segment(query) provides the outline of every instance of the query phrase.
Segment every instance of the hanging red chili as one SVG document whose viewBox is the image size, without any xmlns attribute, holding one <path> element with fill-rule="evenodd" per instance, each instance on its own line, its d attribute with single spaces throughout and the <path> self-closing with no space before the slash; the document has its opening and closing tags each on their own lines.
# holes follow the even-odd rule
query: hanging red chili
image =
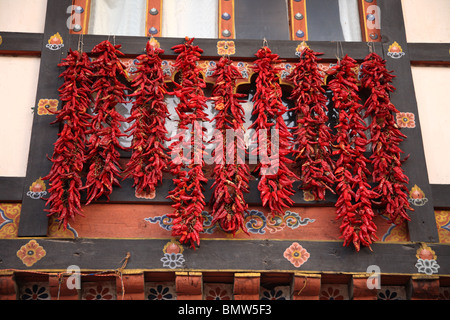
<svg viewBox="0 0 450 320">
<path fill-rule="evenodd" d="M 121 123 L 127 121 L 116 109 L 117 104 L 122 103 L 126 101 L 126 95 L 125 91 L 127 88 L 119 79 L 120 75 L 125 77 L 124 66 L 118 57 L 124 54 L 118 50 L 122 45 L 112 45 L 107 39 L 94 47 L 92 51 L 97 57 L 92 63 L 95 81 L 92 87 L 93 94 L 95 98 L 93 110 L 94 114 L 89 132 L 90 136 L 88 143 L 88 159 L 90 164 L 85 187 L 88 191 L 88 195 L 86 204 L 103 196 L 109 197 L 113 190 L 113 186 L 120 186 L 119 178 L 121 173 L 121 168 L 119 162 L 120 154 L 118 149 L 126 150 L 119 143 L 119 137 L 126 136 L 120 129 Z"/>
<path fill-rule="evenodd" d="M 409 180 L 401 166 L 406 159 L 401 160 L 401 153 L 403 153 L 399 145 L 406 137 L 400 130 L 396 123 L 395 116 L 398 111 L 394 105 L 390 102 L 390 93 L 394 91 L 395 87 L 391 84 L 394 77 L 391 72 L 386 69 L 386 62 L 377 53 L 371 53 L 365 57 L 361 70 L 362 76 L 361 82 L 363 87 L 368 89 L 370 94 L 365 103 L 366 112 L 365 117 L 369 119 L 370 123 L 369 125 L 372 147 L 371 163 L 373 167 L 373 171 L 372 175 L 375 186 L 374 190 L 380 194 L 381 198 L 382 212 L 388 215 L 392 223 L 399 224 L 406 220 L 410 220 L 406 210 L 413 210 L 410 206 L 408 200 L 408 190 L 406 186 Z"/>
<path fill-rule="evenodd" d="M 270 208 L 272 215 L 283 215 L 283 209 L 288 207 L 294 202 L 290 197 L 294 192 L 292 185 L 294 181 L 299 178 L 287 167 L 294 162 L 287 157 L 291 151 L 291 145 L 292 135 L 284 121 L 283 116 L 286 112 L 287 108 L 282 101 L 282 91 L 279 82 L 279 74 L 282 69 L 275 65 L 280 62 L 278 54 L 273 54 L 269 48 L 265 46 L 256 53 L 257 60 L 254 63 L 253 69 L 257 75 L 256 80 L 256 91 L 252 100 L 254 104 L 252 113 L 257 118 L 249 128 L 255 130 L 251 137 L 252 141 L 258 142 L 258 147 L 252 150 L 253 155 L 258 155 L 260 160 L 255 170 L 259 172 L 260 179 L 258 186 L 263 206 Z"/>
<path fill-rule="evenodd" d="M 294 143 L 296 160 L 301 170 L 300 178 L 302 182 L 302 189 L 310 191 L 314 196 L 315 200 L 325 200 L 325 190 L 335 193 L 332 188 L 335 182 L 335 178 L 333 172 L 334 165 L 332 160 L 331 141 L 332 143 L 331 131 L 327 124 L 328 120 L 327 111 L 328 113 L 327 100 L 323 86 L 322 88 L 324 78 L 318 67 L 318 57 L 321 53 L 315 52 L 306 47 L 301 53 L 299 61 L 287 79 L 293 83 L 294 87 L 290 97 L 295 101 L 295 110 L 297 114 L 297 128 L 294 134 L 295 138 Z"/>
<path fill-rule="evenodd" d="M 86 158 L 85 151 L 86 137 L 85 133 L 90 124 L 90 116 L 88 112 L 91 102 L 90 78 L 92 74 L 90 67 L 90 61 L 86 53 L 69 50 L 68 55 L 58 66 L 66 68 L 60 76 L 64 78 L 64 83 L 59 89 L 59 94 L 62 105 L 61 109 L 57 111 L 55 123 L 61 123 L 62 129 L 54 146 L 51 171 L 43 180 L 49 180 L 50 184 L 49 195 L 46 205 L 50 205 L 50 209 L 46 209 L 50 216 L 56 215 L 66 230 L 69 219 L 74 219 L 78 214 L 83 216 L 81 207 L 80 192 L 82 185 L 81 174 Z"/>
<path fill-rule="evenodd" d="M 372 201 L 380 195 L 372 190 L 368 182 L 369 171 L 367 167 L 368 159 L 364 156 L 368 142 L 365 133 L 366 125 L 361 115 L 362 107 L 358 94 L 357 77 L 355 70 L 357 66 L 356 61 L 346 55 L 333 69 L 336 77 L 329 82 L 329 87 L 333 93 L 334 106 L 339 112 L 339 122 L 336 126 L 337 132 L 333 154 L 337 156 L 335 173 L 337 184 L 336 191 L 338 198 L 336 205 L 337 219 L 342 219 L 340 229 L 345 246 L 352 243 L 358 252 L 361 244 L 370 248 L 370 244 L 377 239 L 376 234 L 377 228 L 373 221 L 374 213 L 372 207 Z"/>
<path fill-rule="evenodd" d="M 175 203 L 171 206 L 176 210 L 168 215 L 172 219 L 172 236 L 180 236 L 180 243 L 190 243 L 191 247 L 195 248 L 195 244 L 200 245 L 199 232 L 203 232 L 203 218 L 202 214 L 205 204 L 204 188 L 203 184 L 207 182 L 203 170 L 205 164 L 203 159 L 205 136 L 204 131 L 206 130 L 201 123 L 209 121 L 206 112 L 208 98 L 204 95 L 203 89 L 207 86 L 201 75 L 201 70 L 197 64 L 203 50 L 197 46 L 193 45 L 193 39 L 186 38 L 185 43 L 177 45 L 171 48 L 178 54 L 174 66 L 180 73 L 180 83 L 175 82 L 174 93 L 179 100 L 176 109 L 179 119 L 177 126 L 179 131 L 173 138 L 173 141 L 169 148 L 173 157 L 170 163 L 171 173 L 175 176 L 173 180 L 175 188 L 169 192 L 169 197 Z M 190 150 L 188 157 L 183 156 L 183 148 Z M 190 138 L 188 142 L 183 141 L 185 136 L 189 136 L 190 132 Z"/>
<path fill-rule="evenodd" d="M 216 147 L 214 155 L 216 162 L 214 169 L 214 190 L 211 201 L 212 205 L 212 213 L 213 219 L 212 224 L 218 222 L 222 229 L 227 232 L 232 232 L 234 236 L 239 229 L 247 231 L 244 223 L 244 219 L 248 206 L 244 198 L 244 192 L 248 192 L 249 168 L 245 161 L 244 153 L 245 147 L 243 132 L 242 128 L 245 121 L 245 113 L 243 108 L 239 99 L 246 95 L 236 93 L 236 80 L 243 77 L 237 67 L 233 65 L 231 60 L 226 57 L 222 57 L 216 64 L 213 76 L 216 77 L 216 83 L 213 90 L 211 99 L 215 102 L 216 115 L 211 121 L 216 121 L 215 126 L 217 131 L 220 135 L 220 139 L 215 139 Z M 228 132 L 233 132 L 233 140 L 228 142 L 227 137 Z M 230 151 L 230 145 L 234 148 Z"/>
<path fill-rule="evenodd" d="M 128 130 L 132 139 L 131 147 L 132 153 L 131 157 L 124 172 L 126 174 L 125 178 L 132 176 L 134 180 L 134 186 L 137 194 L 154 194 L 156 186 L 162 181 L 163 171 L 167 169 L 168 164 L 170 157 L 166 154 L 165 141 L 168 141 L 165 124 L 169 114 L 164 98 L 165 93 L 167 93 L 167 87 L 164 81 L 164 76 L 162 68 L 162 62 L 160 56 L 164 51 L 152 42 L 148 41 L 146 47 L 146 53 L 137 57 L 137 75 L 132 84 L 136 89 L 129 97 L 135 97 L 131 110 L 131 116 L 126 120 L 132 124 Z"/>
</svg>

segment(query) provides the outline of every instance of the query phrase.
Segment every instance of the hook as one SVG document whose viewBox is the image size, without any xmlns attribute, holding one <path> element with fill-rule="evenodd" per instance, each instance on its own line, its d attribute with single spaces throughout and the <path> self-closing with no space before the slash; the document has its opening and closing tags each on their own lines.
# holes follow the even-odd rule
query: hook
<svg viewBox="0 0 450 320">
<path fill-rule="evenodd" d="M 263 47 L 268 47 L 268 42 L 266 38 L 264 36 L 263 41 Z"/>
</svg>

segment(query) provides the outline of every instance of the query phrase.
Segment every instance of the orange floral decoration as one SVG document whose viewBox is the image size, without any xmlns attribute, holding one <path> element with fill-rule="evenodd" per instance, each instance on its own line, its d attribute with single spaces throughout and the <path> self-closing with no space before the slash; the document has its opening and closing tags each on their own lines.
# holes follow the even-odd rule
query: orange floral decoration
<svg viewBox="0 0 450 320">
<path fill-rule="evenodd" d="M 46 251 L 34 240 L 30 240 L 27 244 L 23 245 L 17 252 L 17 257 L 19 257 L 26 266 L 29 267 L 33 265 L 42 258 L 46 255 Z"/>
</svg>

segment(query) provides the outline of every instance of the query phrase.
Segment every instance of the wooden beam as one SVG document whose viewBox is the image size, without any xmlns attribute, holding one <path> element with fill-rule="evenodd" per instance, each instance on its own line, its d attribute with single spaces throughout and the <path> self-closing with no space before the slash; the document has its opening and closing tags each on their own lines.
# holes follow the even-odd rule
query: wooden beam
<svg viewBox="0 0 450 320">
<path fill-rule="evenodd" d="M 381 274 L 408 275 L 421 275 L 415 265 L 418 261 L 416 254 L 421 247 L 421 243 L 373 243 L 371 252 L 368 248 L 362 248 L 360 252 L 356 252 L 353 247 L 344 247 L 341 241 L 297 241 L 310 255 L 303 264 L 296 266 L 284 257 L 284 252 L 293 244 L 293 240 L 278 240 L 274 241 L 256 240 L 203 239 L 199 248 L 195 250 L 183 246 L 182 259 L 175 270 L 163 265 L 162 259 L 166 254 L 162 250 L 172 239 L 101 239 L 97 238 L 65 239 L 35 238 L 36 243 L 45 251 L 45 255 L 31 266 L 26 266 L 17 255 L 18 250 L 29 242 L 30 238 L 20 239 L 0 239 L 0 265 L 1 269 L 53 271 L 65 271 L 70 265 L 77 265 L 82 271 L 99 270 L 115 270 L 121 266 L 129 251 L 130 257 L 126 266 L 127 270 L 156 271 L 204 271 L 257 272 L 271 271 L 276 272 L 339 273 L 366 273 L 369 266 L 378 265 Z M 450 275 L 450 253 L 448 244 L 428 244 L 437 257 L 435 261 L 439 266 L 439 276 Z"/>
<path fill-rule="evenodd" d="M 408 43 L 407 47 L 409 52 L 411 63 L 415 65 L 420 64 L 437 64 L 446 65 L 450 64 L 450 43 Z"/>
<path fill-rule="evenodd" d="M 0 32 L 0 55 L 24 55 L 39 56 L 41 52 L 41 48 L 43 39 L 43 33 L 31 33 L 9 32 Z"/>
<path fill-rule="evenodd" d="M 18 202 L 22 200 L 23 189 L 24 183 L 24 177 L 0 177 L 0 201 L 7 202 Z"/>
<path fill-rule="evenodd" d="M 403 132 L 407 137 L 400 146 L 406 155 L 410 154 L 409 158 L 402 166 L 409 178 L 408 191 L 416 186 L 421 189 L 427 201 L 413 206 L 414 212 L 410 212 L 411 221 L 407 224 L 411 241 L 435 242 L 439 242 L 435 219 L 432 195 L 427 172 L 425 156 L 418 109 L 416 101 L 412 76 L 409 52 L 407 52 L 407 43 L 404 25 L 401 0 L 377 1 L 381 11 L 383 48 L 388 70 L 393 70 L 396 77 L 393 83 L 397 90 L 391 94 L 391 101 L 400 112 L 409 112 L 416 115 L 416 125 L 414 129 L 410 130 L 404 130 Z M 393 55 L 389 50 L 395 44 L 402 48 L 402 55 Z"/>
</svg>

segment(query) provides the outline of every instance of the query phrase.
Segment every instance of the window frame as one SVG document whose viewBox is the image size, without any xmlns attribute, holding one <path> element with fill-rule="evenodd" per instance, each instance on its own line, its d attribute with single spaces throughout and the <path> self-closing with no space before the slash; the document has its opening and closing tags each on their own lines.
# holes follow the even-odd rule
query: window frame
<svg viewBox="0 0 450 320">
<path fill-rule="evenodd" d="M 434 212 L 435 207 L 450 208 L 450 198 L 443 196 L 450 185 L 429 185 L 420 126 L 411 72 L 411 64 L 431 60 L 426 51 L 437 46 L 443 50 L 446 44 L 407 44 L 401 5 L 401 0 L 378 0 L 382 14 L 382 42 L 374 44 L 375 51 L 387 59 L 388 70 L 393 70 L 396 76 L 395 85 L 397 89 L 391 96 L 393 103 L 402 111 L 413 112 L 416 116 L 416 128 L 405 133 L 408 137 L 403 144 L 404 153 L 412 155 L 403 167 L 410 178 L 409 188 L 417 183 L 428 198 L 428 203 L 411 213 L 412 221 L 408 223 L 410 242 L 406 244 L 390 244 L 376 243 L 374 257 L 382 259 L 385 265 L 389 266 L 389 257 L 392 252 L 405 253 L 404 245 L 416 248 L 419 242 L 433 243 L 432 246 L 440 258 L 441 271 L 450 270 L 450 257 L 447 246 L 439 243 Z M 49 172 L 52 163 L 46 158 L 53 153 L 53 144 L 57 137 L 59 126 L 49 124 L 54 120 L 54 116 L 42 116 L 34 113 L 29 156 L 26 177 L 0 177 L 0 201 L 5 202 L 22 202 L 22 209 L 20 219 L 18 239 L 0 241 L 7 247 L 12 241 L 23 242 L 22 237 L 44 237 L 43 241 L 49 247 L 55 248 L 55 254 L 60 254 L 75 247 L 79 249 L 90 245 L 82 242 L 77 244 L 76 240 L 57 243 L 45 238 L 47 234 L 48 219 L 45 213 L 45 201 L 32 199 L 26 195 L 32 183 Z M 66 26 L 67 14 L 64 14 L 68 6 L 72 5 L 72 0 L 48 0 L 44 34 L 0 33 L 4 40 L 0 47 L 0 54 L 37 54 L 37 41 L 41 40 L 40 50 L 41 62 L 36 99 L 36 106 L 41 98 L 58 99 L 58 89 L 62 82 L 59 76 L 62 70 L 56 66 L 65 55 L 69 48 L 75 48 L 80 38 L 79 34 L 71 34 Z M 357 256 L 360 263 L 353 265 L 355 256 L 335 241 L 304 241 L 310 244 L 311 255 L 321 256 L 323 265 L 315 263 L 311 266 L 312 270 L 320 271 L 326 270 L 364 272 L 363 255 Z M 166 199 L 136 199 L 130 185 L 126 185 L 125 180 L 122 188 L 116 188 L 111 197 L 111 202 L 130 203 L 171 203 Z M 234 40 L 236 47 L 236 54 L 232 56 L 233 60 L 252 60 L 256 51 L 263 43 L 259 40 Z M 116 43 L 122 44 L 124 53 L 131 56 L 142 53 L 148 37 L 130 37 L 116 36 Z M 283 59 L 296 62 L 295 50 L 300 41 L 274 41 L 269 41 L 269 47 Z M 131 240 L 119 239 L 98 239 L 94 241 L 98 246 L 95 253 L 100 257 L 107 257 L 109 247 L 125 248 Z M 343 52 L 360 61 L 369 53 L 366 42 L 342 42 Z M 311 41 L 307 44 L 316 51 L 324 52 L 323 61 L 334 61 L 336 57 L 336 43 Z M 196 44 L 205 50 L 204 55 L 210 59 L 218 59 L 217 44 L 218 39 L 196 39 Z M 138 252 L 144 253 L 149 244 L 155 242 L 155 248 L 161 248 L 160 239 L 133 240 L 131 245 Z M 183 40 L 175 38 L 157 38 L 161 45 L 166 51 L 164 57 L 170 59 L 176 56 L 169 48 Z M 406 54 L 400 59 L 391 59 L 386 54 L 393 41 L 399 42 Z M 84 50 L 88 52 L 100 41 L 105 40 L 105 36 L 93 35 L 83 35 Z M 349 258 L 341 267 L 331 267 L 334 258 L 323 253 L 333 249 Z M 47 47 L 48 41 L 58 31 L 65 44 L 60 50 L 51 51 Z M 392 273 L 414 273 L 414 269 L 406 262 L 397 266 L 390 266 Z M 249 198 L 252 205 L 260 203 L 256 186 L 251 184 Z M 433 63 L 450 64 L 449 55 L 440 54 L 432 57 Z M 296 206 L 319 206 L 324 204 L 318 203 L 307 203 L 295 197 Z M 228 246 L 227 241 L 222 240 L 211 245 L 214 251 Z M 259 245 L 260 241 L 250 239 L 244 253 Z M 160 194 L 166 193 L 171 187 L 171 181 L 166 181 L 160 188 Z M 201 269 L 207 269 L 215 263 L 212 258 L 210 263 L 203 256 Z M 56 268 L 71 264 L 70 258 L 61 258 Z M 137 267 L 146 268 L 146 259 L 139 258 Z M 23 39 L 34 39 L 31 46 L 22 43 Z M 12 263 L 19 268 L 25 268 L 17 263 Z M 334 205 L 331 198 L 327 205 Z M 238 270 L 246 267 L 235 265 Z M 285 242 L 279 242 L 278 247 L 283 246 Z M 8 256 L 14 256 L 15 252 L 11 252 Z M 208 195 L 208 185 L 205 189 Z"/>
<path fill-rule="evenodd" d="M 290 40 L 299 41 L 308 41 L 308 30 L 307 21 L 306 2 L 312 0 L 287 0 L 287 8 L 289 20 L 289 24 Z M 218 33 L 217 38 L 235 40 L 235 0 L 218 0 Z M 368 41 L 377 42 L 381 41 L 380 29 L 374 29 L 370 27 L 373 22 L 369 22 L 368 14 L 373 14 L 376 20 L 379 16 L 374 9 L 377 5 L 377 0 L 365 1 L 367 0 L 357 0 L 358 4 L 362 41 Z M 147 0 L 146 15 L 146 36 L 161 37 L 162 20 L 163 0 Z M 73 7 L 71 11 L 75 21 L 78 20 L 79 27 L 74 28 L 74 23 L 71 24 L 72 27 L 70 33 L 75 34 L 87 34 L 89 24 L 91 0 L 73 0 Z M 303 36 L 297 36 L 297 30 L 303 31 Z M 229 13 L 229 19 L 224 18 L 223 13 Z M 77 7 L 84 8 L 80 13 L 75 8 Z M 296 19 L 296 14 L 300 14 L 300 18 Z M 153 27 L 154 33 L 149 32 Z"/>
</svg>

